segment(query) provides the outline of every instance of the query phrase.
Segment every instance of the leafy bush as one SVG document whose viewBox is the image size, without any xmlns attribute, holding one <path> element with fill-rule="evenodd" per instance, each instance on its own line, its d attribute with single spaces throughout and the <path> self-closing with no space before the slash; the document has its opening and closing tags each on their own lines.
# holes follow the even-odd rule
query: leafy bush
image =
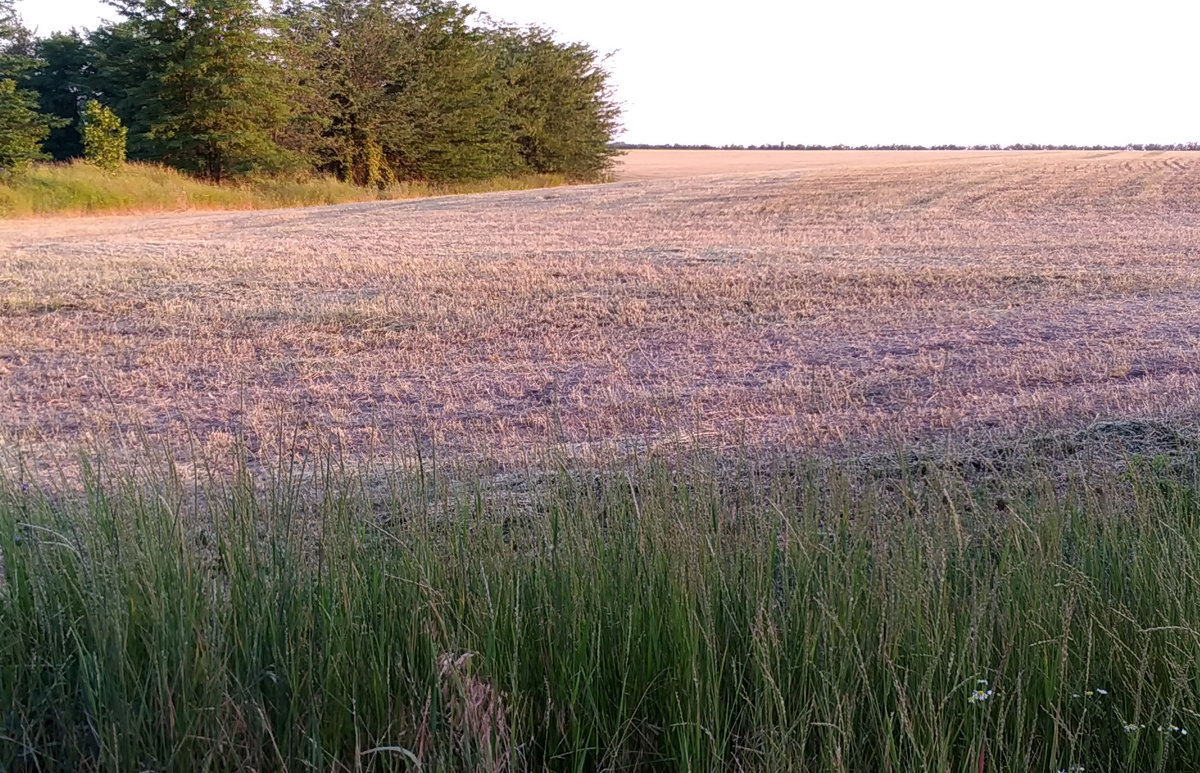
<svg viewBox="0 0 1200 773">
<path fill-rule="evenodd" d="M 95 100 L 91 100 L 85 105 L 82 116 L 82 131 L 85 159 L 91 163 L 107 171 L 116 171 L 125 163 L 128 131 L 117 116 L 107 107 Z"/>
</svg>

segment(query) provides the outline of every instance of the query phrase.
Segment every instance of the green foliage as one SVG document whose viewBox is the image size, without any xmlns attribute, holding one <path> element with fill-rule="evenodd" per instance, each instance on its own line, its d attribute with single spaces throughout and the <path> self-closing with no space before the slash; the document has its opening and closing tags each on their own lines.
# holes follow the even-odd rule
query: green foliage
<svg viewBox="0 0 1200 773">
<path fill-rule="evenodd" d="M 513 170 L 506 153 L 508 140 L 503 123 L 504 94 L 492 53 L 484 44 L 483 34 L 468 24 L 473 11 L 450 4 L 439 5 L 427 4 L 416 17 L 411 39 L 416 53 L 399 77 L 401 120 L 388 122 L 382 136 L 386 150 L 402 176 L 430 179 L 481 178 Z"/>
<path fill-rule="evenodd" d="M 36 91 L 45 114 L 72 120 L 89 98 L 109 106 L 127 128 L 130 159 L 163 163 L 216 182 L 266 172 L 317 172 L 370 188 L 388 189 L 396 180 L 452 181 L 540 173 L 590 180 L 602 176 L 613 156 L 608 144 L 617 127 L 617 114 L 598 55 L 586 46 L 559 44 L 543 29 L 498 28 L 477 18 L 473 9 L 448 0 L 278 0 L 268 14 L 257 0 L 112 0 L 124 19 L 84 35 L 74 32 L 34 42 L 14 21 L 11 50 L 37 54 L 0 60 L 24 86 Z M 53 128 L 46 148 L 56 160 L 77 157 L 85 151 L 78 127 L 62 124 Z M 13 2 L 0 0 L 1 11 Z"/>
<path fill-rule="evenodd" d="M 39 63 L 33 57 L 33 42 L 31 33 L 25 28 L 15 10 L 13 0 L 0 0 L 0 175 L 7 178 L 26 172 L 32 161 L 44 158 L 41 148 L 42 143 L 56 122 L 38 111 L 37 93 L 20 88 L 19 81 Z"/>
<path fill-rule="evenodd" d="M 17 79 L 36 64 L 33 54 L 33 36 L 30 30 L 24 25 L 15 9 L 14 0 L 0 0 L 0 79 Z"/>
<path fill-rule="evenodd" d="M 96 53 L 79 32 L 69 33 L 58 33 L 35 42 L 34 47 L 37 64 L 23 77 L 22 86 L 39 94 L 40 111 L 59 120 L 59 125 L 52 129 L 44 145 L 45 152 L 57 161 L 83 156 L 84 149 L 78 118 L 83 106 L 93 93 Z"/>
<path fill-rule="evenodd" d="M 86 160 L 107 171 L 116 171 L 124 165 L 126 157 L 127 129 L 112 111 L 95 100 L 91 100 L 86 103 L 81 117 L 82 139 Z"/>
<path fill-rule="evenodd" d="M 91 473 L 80 492 L 0 484 L 0 546 L 5 574 L 0 613 L 0 767 L 7 769 L 391 769 L 504 770 L 859 771 L 1153 770 L 1200 770 L 1197 626 L 1200 622 L 1200 511 L 1194 466 L 1076 471 L 1065 481 L 1030 467 L 1005 483 L 969 483 L 949 469 L 863 475 L 823 464 L 680 461 L 531 475 L 514 491 L 454 484 L 422 468 L 380 479 L 347 475 L 338 460 L 253 476 L 242 459 L 232 477 L 186 481 L 173 466 L 156 475 Z"/>
<path fill-rule="evenodd" d="M 506 114 L 511 122 L 510 128 L 523 162 L 532 171 L 555 171 L 579 179 L 594 179 L 606 171 L 616 153 L 608 144 L 618 128 L 619 111 L 607 86 L 607 77 L 594 51 L 581 44 L 562 45 L 555 42 L 547 31 L 534 27 L 527 29 L 501 28 L 493 32 L 491 39 L 498 50 L 501 73 L 506 82 Z"/>
<path fill-rule="evenodd" d="M 417 3 L 382 0 L 333 0 L 320 4 L 294 4 L 283 15 L 292 50 L 304 52 L 306 67 L 314 73 L 313 89 L 320 97 L 315 109 L 326 118 L 319 124 L 324 139 L 313 165 L 359 184 L 375 185 L 393 175 L 402 179 L 448 179 L 479 178 L 516 171 L 507 153 L 501 86 L 491 55 L 480 32 L 467 23 L 472 12 L 449 3 Z"/>
<path fill-rule="evenodd" d="M 0 84 L 0 175 L 8 177 L 26 172 L 32 162 L 45 157 L 41 150 L 41 144 L 49 133 L 50 121 L 36 111 L 35 95 L 18 89 L 16 82 L 11 79 L 1 79 Z"/>
<path fill-rule="evenodd" d="M 89 66 L 81 79 L 88 96 L 110 106 L 129 130 L 128 151 L 130 159 L 141 161 L 157 161 L 159 150 L 149 138 L 149 125 L 150 111 L 145 109 L 139 92 L 152 75 L 151 70 L 155 63 L 146 49 L 153 50 L 140 25 L 130 20 L 103 26 L 90 33 L 87 39 Z M 76 115 L 81 104 L 77 103 Z"/>
<path fill-rule="evenodd" d="M 283 166 L 287 159 L 272 134 L 285 120 L 289 108 L 268 38 L 263 32 L 266 22 L 255 0 L 119 0 L 113 4 L 127 19 L 126 37 L 133 40 L 129 68 L 143 77 L 140 83 L 129 85 L 121 106 L 124 112 L 140 111 L 145 120 L 144 140 L 149 156 L 219 183 L 224 178 Z"/>
<path fill-rule="evenodd" d="M 376 187 L 394 175 L 378 137 L 381 128 L 397 109 L 397 99 L 390 86 L 398 80 L 401 65 L 410 52 L 403 18 L 396 17 L 391 4 L 366 0 L 331 0 L 321 5 L 295 2 L 282 13 L 282 31 L 298 70 L 310 74 L 302 83 L 300 93 L 307 97 L 312 115 L 319 117 L 307 125 L 308 133 L 300 144 L 309 151 L 310 163 L 317 169 L 358 185 Z"/>
</svg>

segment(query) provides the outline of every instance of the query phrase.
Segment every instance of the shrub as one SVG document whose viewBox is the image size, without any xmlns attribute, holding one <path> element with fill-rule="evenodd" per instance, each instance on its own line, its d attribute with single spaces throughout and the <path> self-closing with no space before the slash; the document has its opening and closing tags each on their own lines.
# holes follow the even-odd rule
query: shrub
<svg viewBox="0 0 1200 773">
<path fill-rule="evenodd" d="M 107 171 L 116 171 L 125 163 L 126 157 L 127 129 L 110 109 L 95 100 L 90 100 L 85 105 L 82 116 L 82 133 L 85 157 L 87 161 Z"/>
</svg>

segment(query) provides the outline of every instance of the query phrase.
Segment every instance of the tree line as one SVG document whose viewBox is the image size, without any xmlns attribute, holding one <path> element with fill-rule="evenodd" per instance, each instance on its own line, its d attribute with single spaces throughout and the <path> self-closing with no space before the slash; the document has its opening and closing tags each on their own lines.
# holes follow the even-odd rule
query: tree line
<svg viewBox="0 0 1200 773">
<path fill-rule="evenodd" d="M 366 186 L 384 187 L 398 180 L 455 180 L 530 173 L 555 173 L 580 180 L 602 175 L 616 151 L 609 145 L 620 121 L 602 56 L 583 43 L 560 43 L 544 28 L 505 26 L 453 0 L 274 0 L 268 9 L 256 0 L 107 0 L 121 18 L 91 31 L 74 30 L 37 39 L 22 23 L 11 0 L 0 0 L 0 171 L 10 173 L 35 160 L 67 160 L 85 155 L 85 137 L 92 136 L 112 156 L 117 139 L 130 160 L 159 162 L 216 182 L 251 174 L 318 173 Z"/>
</svg>

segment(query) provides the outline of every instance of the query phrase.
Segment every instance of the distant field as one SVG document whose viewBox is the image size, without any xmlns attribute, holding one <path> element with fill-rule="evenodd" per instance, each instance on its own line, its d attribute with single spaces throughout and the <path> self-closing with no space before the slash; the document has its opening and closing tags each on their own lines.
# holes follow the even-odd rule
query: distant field
<svg viewBox="0 0 1200 773">
<path fill-rule="evenodd" d="M 298 452 L 332 438 L 351 449 L 418 437 L 449 453 L 518 454 L 546 445 L 576 450 L 674 437 L 713 447 L 780 444 L 809 448 L 935 439 L 948 432 L 981 442 L 1029 429 L 1083 426 L 1106 417 L 1192 418 L 1200 397 L 1200 155 L 1178 153 L 648 153 L 627 155 L 621 184 L 284 211 L 28 221 L 0 224 L 0 434 L 26 450 L 71 449 L 83 442 L 195 436 L 202 447 L 219 449 L 242 431 L 263 438 L 291 429 Z"/>
<path fill-rule="evenodd" d="M 778 150 L 662 150 L 636 149 L 625 152 L 619 159 L 615 177 L 620 180 L 643 180 L 706 175 L 782 171 L 806 171 L 835 168 L 846 170 L 871 166 L 888 166 L 954 164 L 969 160 L 1029 158 L 1040 154 L 1008 151 L 804 151 Z"/>
</svg>

